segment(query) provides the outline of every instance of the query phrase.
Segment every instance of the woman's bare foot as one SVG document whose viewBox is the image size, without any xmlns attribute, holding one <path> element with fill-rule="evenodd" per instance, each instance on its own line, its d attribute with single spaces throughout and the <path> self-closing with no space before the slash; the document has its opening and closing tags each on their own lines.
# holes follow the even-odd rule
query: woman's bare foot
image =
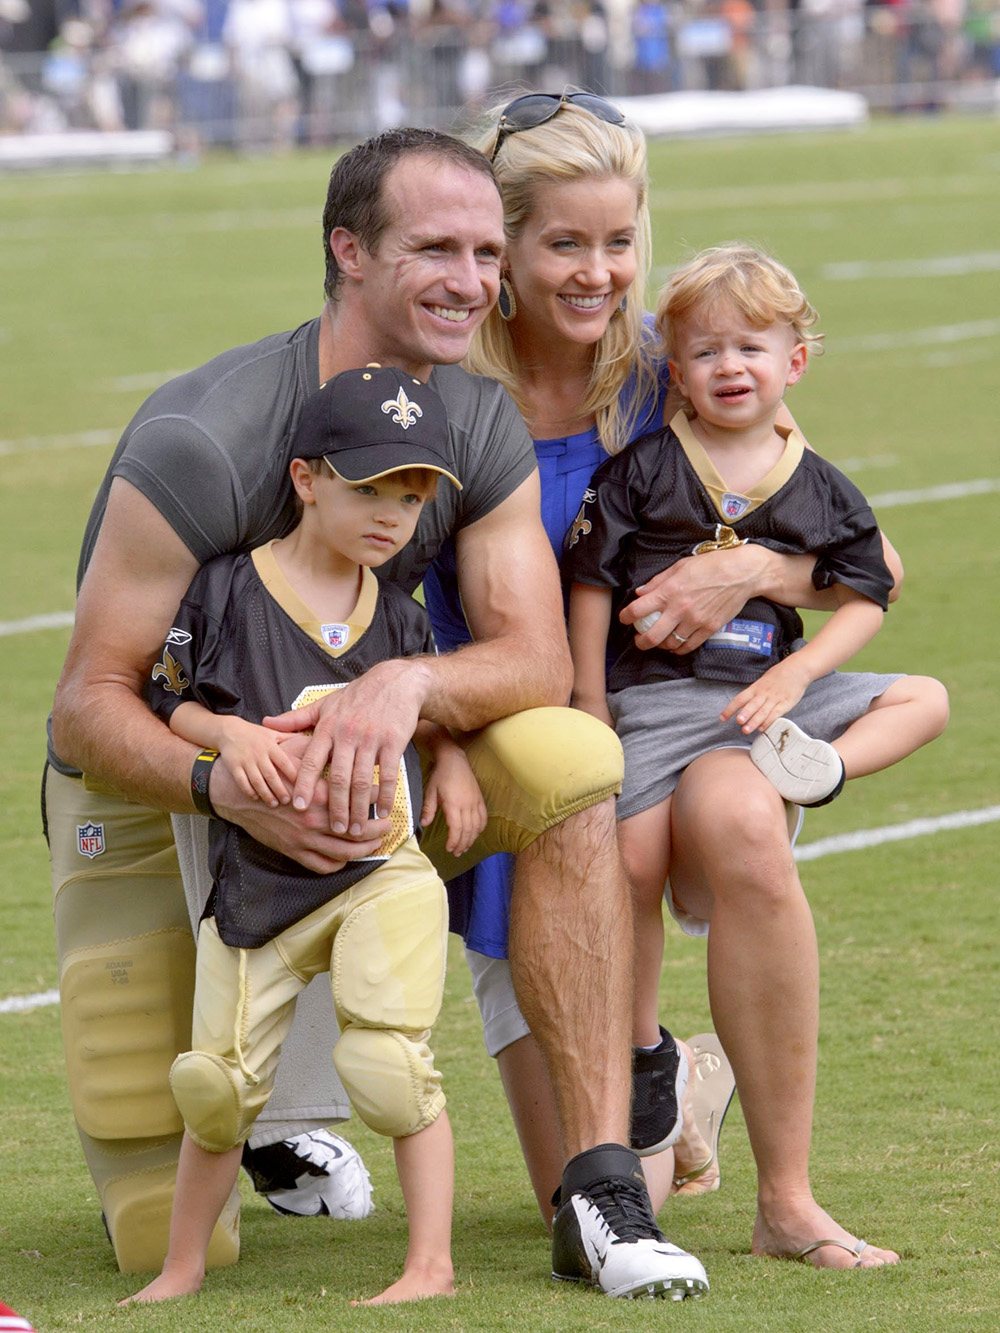
<svg viewBox="0 0 1000 1333">
<path fill-rule="evenodd" d="M 675 1147 L 674 1179 L 670 1195 L 688 1196 L 714 1192 L 720 1187 L 720 1170 L 717 1158 L 718 1133 L 732 1094 L 733 1083 L 732 1072 L 713 1033 L 700 1038 L 691 1040 L 709 1044 L 703 1049 L 700 1045 L 695 1049 L 683 1042 L 678 1043 L 686 1053 L 689 1063 L 690 1075 L 684 1099 L 684 1129 Z"/>
<path fill-rule="evenodd" d="M 680 1137 L 674 1146 L 674 1181 L 681 1180 L 697 1172 L 698 1176 L 682 1186 L 672 1184 L 670 1195 L 702 1193 L 718 1188 L 719 1174 L 717 1163 L 713 1162 L 702 1172 L 703 1167 L 712 1160 L 712 1148 L 705 1140 L 695 1118 L 693 1094 L 697 1075 L 695 1054 L 687 1043 L 678 1040 L 677 1044 L 688 1059 L 689 1077 L 683 1100 L 683 1129 Z"/>
<path fill-rule="evenodd" d="M 176 1298 L 198 1292 L 204 1278 L 204 1271 L 199 1272 L 176 1265 L 171 1265 L 168 1261 L 160 1275 L 138 1292 L 118 1302 L 117 1306 L 124 1306 L 134 1303 L 149 1303 Z"/>
<path fill-rule="evenodd" d="M 676 1169 L 677 1175 L 671 1186 L 671 1197 L 684 1197 L 704 1194 L 717 1191 L 720 1187 L 721 1177 L 718 1161 L 714 1158 L 706 1162 L 707 1154 L 701 1157 L 698 1167 L 691 1167 L 679 1163 Z"/>
<path fill-rule="evenodd" d="M 350 1301 L 351 1306 L 382 1305 L 424 1299 L 436 1296 L 454 1296 L 455 1292 L 453 1270 L 450 1263 L 443 1264 L 439 1261 L 417 1261 L 406 1263 L 402 1277 L 376 1296 L 367 1300 Z"/>
<path fill-rule="evenodd" d="M 842 1269 L 879 1267 L 899 1263 L 899 1255 L 894 1251 L 867 1245 L 859 1250 L 860 1242 L 837 1223 L 812 1200 L 807 1205 L 767 1222 L 759 1210 L 755 1221 L 752 1246 L 752 1254 L 780 1258 L 800 1259 L 818 1268 Z"/>
</svg>

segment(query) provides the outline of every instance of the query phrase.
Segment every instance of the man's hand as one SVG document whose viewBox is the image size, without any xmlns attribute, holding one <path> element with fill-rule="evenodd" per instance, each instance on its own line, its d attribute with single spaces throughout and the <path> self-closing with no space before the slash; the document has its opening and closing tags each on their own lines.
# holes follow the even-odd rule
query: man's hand
<svg viewBox="0 0 1000 1333">
<path fill-rule="evenodd" d="M 356 836 L 334 835 L 330 830 L 326 784 L 321 781 L 314 784 L 314 798 L 307 808 L 299 811 L 288 805 L 272 808 L 244 793 L 221 757 L 213 765 L 210 782 L 210 796 L 213 806 L 220 817 L 241 826 L 256 840 L 287 856 L 316 873 L 330 874 L 342 869 L 347 862 L 374 854 L 391 827 L 390 820 L 370 820 L 366 815 Z M 296 738 L 287 742 L 284 748 L 289 753 L 306 749 L 306 738 Z"/>
<path fill-rule="evenodd" d="M 415 730 L 431 684 L 430 659 L 410 658 L 379 663 L 344 687 L 333 690 L 313 705 L 264 720 L 264 725 L 286 732 L 313 729 L 302 756 L 292 802 L 295 811 L 310 812 L 315 809 L 317 788 L 327 764 L 328 815 L 327 832 L 360 839 L 368 825 L 374 769 L 379 766 L 379 785 L 375 804 L 382 821 L 392 810 L 402 754 Z"/>
<path fill-rule="evenodd" d="M 693 651 L 737 614 L 752 596 L 757 595 L 767 559 L 772 554 L 759 545 L 747 544 L 734 549 L 715 551 L 683 558 L 638 588 L 636 599 L 620 611 L 620 621 L 627 626 L 654 612 L 660 613 L 654 625 L 636 637 L 636 646 L 642 649 L 658 647 L 683 655 Z"/>
</svg>

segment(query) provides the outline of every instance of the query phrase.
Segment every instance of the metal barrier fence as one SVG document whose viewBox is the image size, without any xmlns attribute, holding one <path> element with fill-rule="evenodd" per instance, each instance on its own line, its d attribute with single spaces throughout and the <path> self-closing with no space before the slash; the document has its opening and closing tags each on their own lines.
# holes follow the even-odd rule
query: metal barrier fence
<svg viewBox="0 0 1000 1333">
<path fill-rule="evenodd" d="M 416 23 L 376 9 L 366 29 L 334 34 L 296 49 L 276 44 L 242 52 L 219 44 L 142 41 L 126 26 L 96 42 L 63 40 L 46 54 L 0 54 L 0 134 L 31 134 L 73 129 L 170 129 L 180 152 L 215 144 L 248 151 L 362 138 L 373 130 L 402 122 L 463 129 L 498 87 L 517 85 L 551 88 L 574 84 L 616 95 L 641 95 L 693 89 L 738 90 L 802 84 L 860 91 L 874 109 L 919 110 L 960 107 L 1000 111 L 1000 2 L 967 0 L 949 24 L 931 2 L 865 7 L 824 0 L 794 10 L 755 10 L 748 0 L 706 0 L 694 14 L 662 0 L 642 0 L 612 23 L 597 0 L 582 9 L 554 11 L 543 20 L 504 33 L 494 22 L 441 20 Z"/>
</svg>

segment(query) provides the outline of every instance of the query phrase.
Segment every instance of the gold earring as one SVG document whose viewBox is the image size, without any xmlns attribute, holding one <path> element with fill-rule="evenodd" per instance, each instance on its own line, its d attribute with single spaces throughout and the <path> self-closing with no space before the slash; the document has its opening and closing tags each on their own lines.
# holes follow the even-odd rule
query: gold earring
<svg viewBox="0 0 1000 1333">
<path fill-rule="evenodd" d="M 497 305 L 501 318 L 506 322 L 512 321 L 516 314 L 516 300 L 513 287 L 509 279 L 505 277 L 501 279 Z"/>
</svg>

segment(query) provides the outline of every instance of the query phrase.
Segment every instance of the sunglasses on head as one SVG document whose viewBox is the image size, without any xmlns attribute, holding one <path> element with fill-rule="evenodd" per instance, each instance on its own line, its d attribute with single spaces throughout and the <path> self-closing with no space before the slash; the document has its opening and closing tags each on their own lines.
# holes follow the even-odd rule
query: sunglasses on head
<svg viewBox="0 0 1000 1333">
<path fill-rule="evenodd" d="M 621 124 L 627 119 L 621 110 L 605 99 L 585 91 L 562 94 L 533 93 L 521 96 L 509 103 L 501 113 L 497 128 L 497 136 L 491 158 L 494 162 L 500 148 L 507 138 L 516 133 L 534 128 L 554 118 L 564 106 L 570 104 L 583 108 L 599 119 L 611 124 Z"/>
</svg>

